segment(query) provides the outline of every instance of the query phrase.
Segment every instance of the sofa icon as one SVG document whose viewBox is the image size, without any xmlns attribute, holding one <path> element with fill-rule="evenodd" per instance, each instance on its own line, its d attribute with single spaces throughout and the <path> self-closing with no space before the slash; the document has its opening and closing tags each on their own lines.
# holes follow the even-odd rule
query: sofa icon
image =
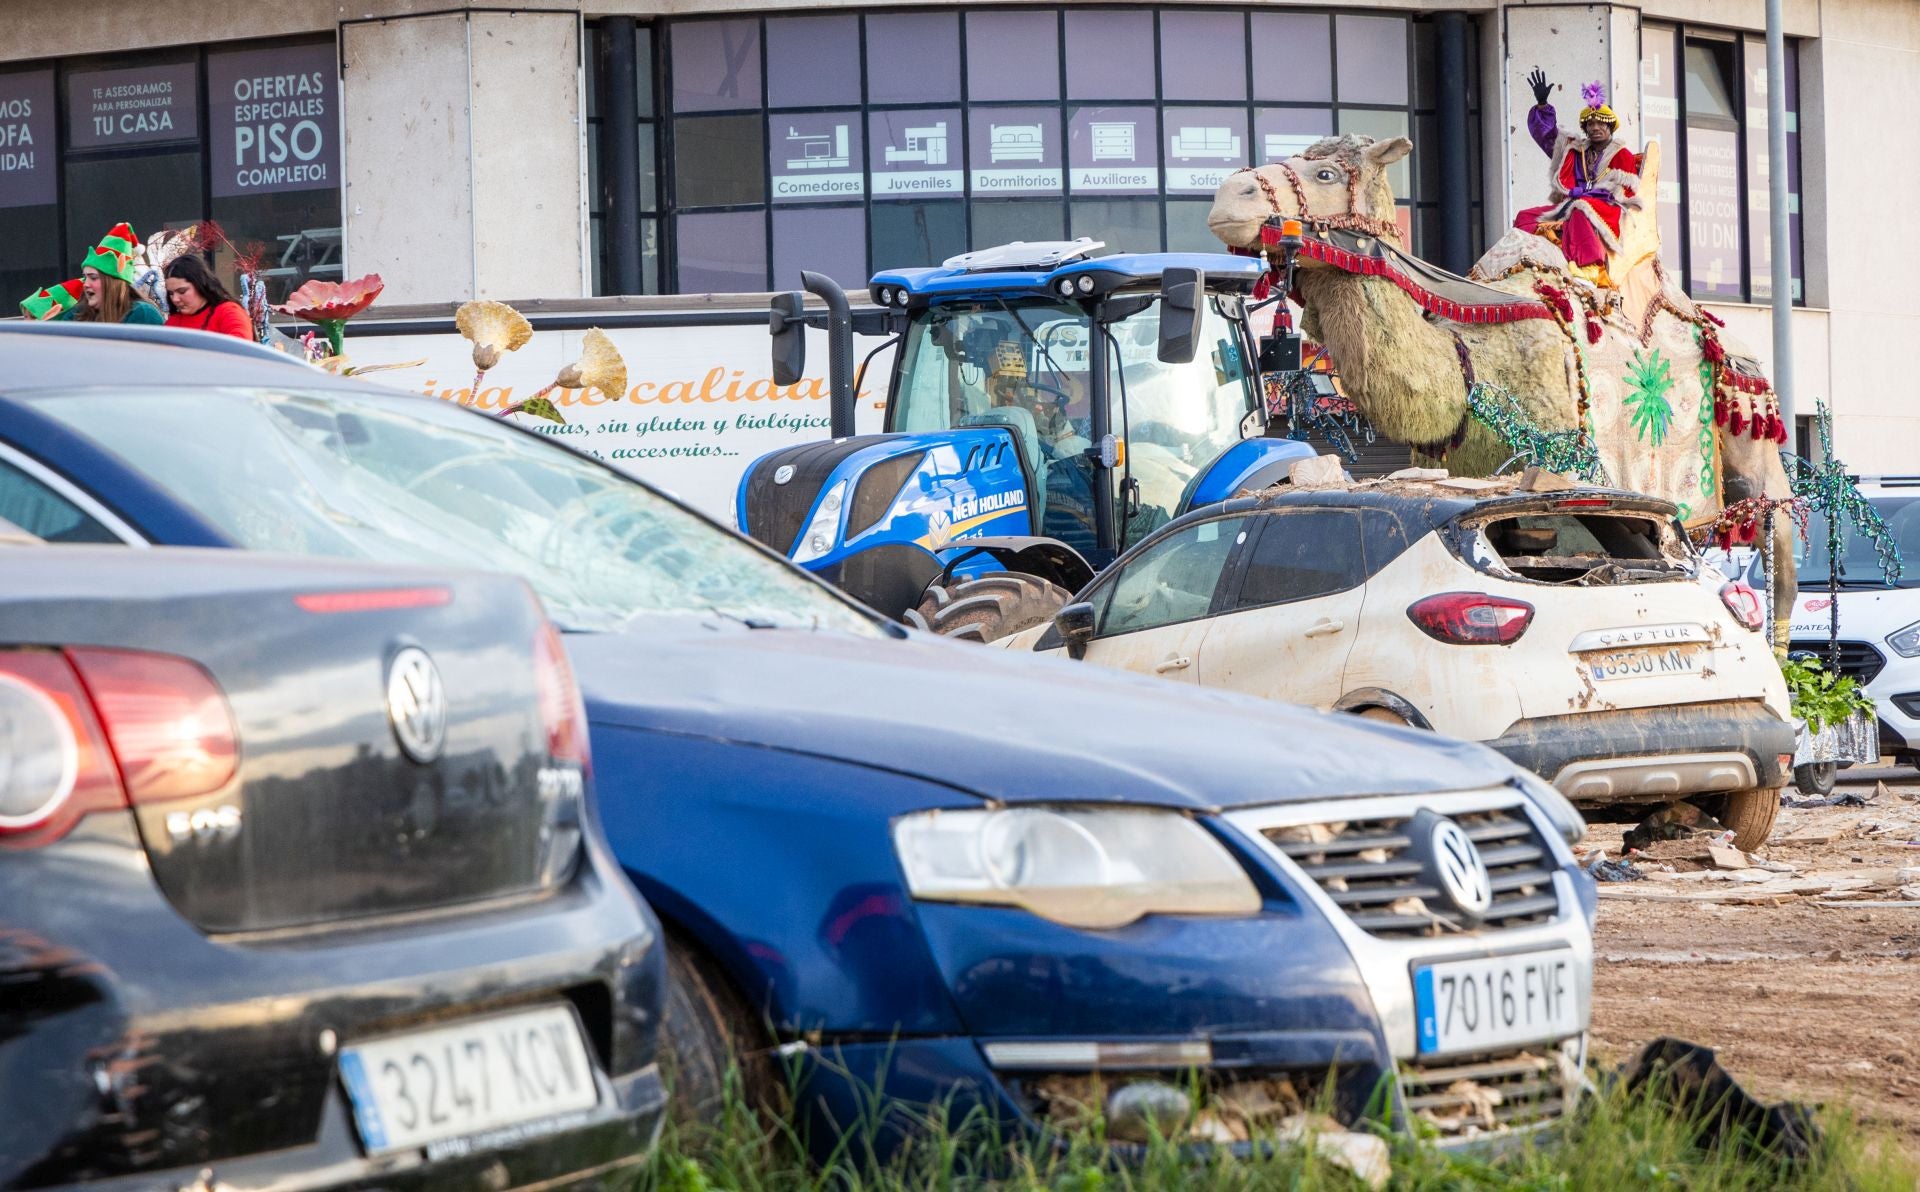
<svg viewBox="0 0 1920 1192">
<path fill-rule="evenodd" d="M 1202 158 L 1229 161 L 1239 160 L 1242 152 L 1242 139 L 1229 128 L 1223 127 L 1181 127 L 1170 139 L 1170 154 L 1177 158 Z"/>
</svg>

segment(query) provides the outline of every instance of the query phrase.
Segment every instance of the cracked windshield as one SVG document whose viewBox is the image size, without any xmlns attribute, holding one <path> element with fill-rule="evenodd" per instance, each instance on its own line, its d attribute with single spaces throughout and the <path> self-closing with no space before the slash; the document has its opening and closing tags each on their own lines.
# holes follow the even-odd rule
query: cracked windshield
<svg viewBox="0 0 1920 1192">
<path fill-rule="evenodd" d="M 502 570 L 527 578 L 563 628 L 603 632 L 649 614 L 713 614 L 759 626 L 830 629 L 877 635 L 882 633 L 855 607 L 629 479 L 530 436 L 435 401 L 419 400 L 403 410 L 348 394 L 232 389 L 191 393 L 164 390 L 62 394 L 35 402 L 39 409 L 110 448 L 249 549 Z"/>
</svg>

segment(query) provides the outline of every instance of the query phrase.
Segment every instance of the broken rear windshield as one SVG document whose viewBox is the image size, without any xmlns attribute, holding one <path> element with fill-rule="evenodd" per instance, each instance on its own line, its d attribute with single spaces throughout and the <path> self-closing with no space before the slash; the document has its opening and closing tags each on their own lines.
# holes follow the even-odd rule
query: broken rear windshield
<svg viewBox="0 0 1920 1192">
<path fill-rule="evenodd" d="M 1458 552 L 1475 567 L 1487 573 L 1530 582 L 1590 586 L 1692 579 L 1697 572 L 1697 557 L 1690 543 L 1665 519 L 1644 513 L 1555 511 L 1463 518 L 1455 535 Z"/>
</svg>

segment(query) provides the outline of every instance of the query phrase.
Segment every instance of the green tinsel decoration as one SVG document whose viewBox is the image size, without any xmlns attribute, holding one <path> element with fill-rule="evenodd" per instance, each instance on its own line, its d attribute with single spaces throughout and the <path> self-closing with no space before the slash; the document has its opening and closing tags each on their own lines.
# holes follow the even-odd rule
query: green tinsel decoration
<svg viewBox="0 0 1920 1192">
<path fill-rule="evenodd" d="M 1470 412 L 1519 458 L 1550 472 L 1577 476 L 1588 483 L 1606 485 L 1610 483 L 1593 441 L 1583 428 L 1561 431 L 1543 431 L 1524 409 L 1516 396 L 1504 386 L 1476 380 L 1469 389 L 1467 399 Z"/>
<path fill-rule="evenodd" d="M 1842 545 L 1842 528 L 1849 525 L 1872 544 L 1887 586 L 1897 585 L 1904 567 L 1898 544 L 1874 507 L 1863 497 L 1832 448 L 1832 421 L 1830 408 L 1820 400 L 1815 421 L 1820 441 L 1822 461 L 1819 465 L 1784 451 L 1781 455 L 1794 495 L 1805 499 L 1811 511 L 1826 517 L 1828 529 L 1829 576 L 1837 583 Z"/>
</svg>

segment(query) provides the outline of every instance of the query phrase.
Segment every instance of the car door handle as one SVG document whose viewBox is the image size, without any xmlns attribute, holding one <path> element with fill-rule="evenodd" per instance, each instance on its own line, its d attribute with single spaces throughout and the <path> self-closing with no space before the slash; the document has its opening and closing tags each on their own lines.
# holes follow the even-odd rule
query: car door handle
<svg viewBox="0 0 1920 1192">
<path fill-rule="evenodd" d="M 1174 655 L 1166 658 L 1156 665 L 1155 672 L 1162 674 L 1172 671 L 1184 669 L 1191 665 L 1191 657 L 1184 655 Z"/>
<path fill-rule="evenodd" d="M 1342 631 L 1345 624 L 1343 620 L 1333 620 L 1324 618 L 1307 628 L 1304 632 L 1304 636 L 1310 638 L 1334 634 Z"/>
</svg>

